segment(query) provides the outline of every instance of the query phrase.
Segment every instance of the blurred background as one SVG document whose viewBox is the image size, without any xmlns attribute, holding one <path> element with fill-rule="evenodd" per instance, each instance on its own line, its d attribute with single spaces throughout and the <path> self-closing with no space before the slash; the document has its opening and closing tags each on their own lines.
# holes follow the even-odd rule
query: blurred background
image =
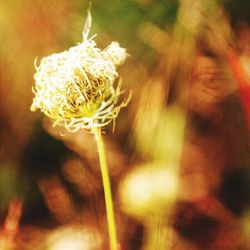
<svg viewBox="0 0 250 250">
<path fill-rule="evenodd" d="M 93 21 L 91 32 L 100 48 L 104 48 L 112 41 L 118 41 L 130 55 L 124 65 L 118 69 L 123 82 L 123 88 L 132 90 L 133 96 L 129 106 L 121 110 L 113 131 L 112 123 L 103 130 L 112 185 L 119 242 L 121 250 L 200 250 L 224 250 L 250 250 L 250 146 L 249 142 L 250 120 L 250 2 L 246 0 L 157 0 L 122 0 L 110 1 L 92 0 L 91 12 Z M 105 207 L 97 150 L 93 135 L 85 131 L 71 133 L 60 127 L 53 127 L 50 121 L 39 112 L 31 112 L 33 77 L 35 72 L 34 61 L 48 55 L 68 49 L 81 41 L 83 26 L 89 5 L 88 1 L 68 0 L 1 0 L 0 5 L 0 128 L 0 249 L 91 250 L 108 249 L 108 242 Z"/>
</svg>

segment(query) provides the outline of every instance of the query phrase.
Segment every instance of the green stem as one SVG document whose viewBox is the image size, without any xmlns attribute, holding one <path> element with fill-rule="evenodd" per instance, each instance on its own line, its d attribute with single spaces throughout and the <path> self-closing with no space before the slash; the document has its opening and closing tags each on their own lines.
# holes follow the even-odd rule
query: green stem
<svg viewBox="0 0 250 250">
<path fill-rule="evenodd" d="M 113 203 L 111 188 L 108 170 L 106 158 L 105 148 L 102 137 L 100 128 L 95 128 L 93 131 L 94 133 L 97 145 L 99 156 L 100 165 L 102 177 L 104 192 L 105 201 L 107 217 L 108 229 L 109 234 L 110 250 L 117 250 L 118 248 L 116 232 L 116 227 L 114 214 Z"/>
</svg>

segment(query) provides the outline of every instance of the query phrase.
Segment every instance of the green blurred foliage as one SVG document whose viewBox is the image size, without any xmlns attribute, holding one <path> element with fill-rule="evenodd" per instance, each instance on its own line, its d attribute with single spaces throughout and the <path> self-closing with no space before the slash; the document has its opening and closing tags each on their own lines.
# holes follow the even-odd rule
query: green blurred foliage
<svg viewBox="0 0 250 250">
<path fill-rule="evenodd" d="M 94 21 L 94 25 L 98 25 L 98 30 L 107 32 L 114 39 L 119 41 L 122 45 L 128 49 L 129 53 L 150 65 L 154 62 L 155 52 L 142 41 L 139 35 L 139 28 L 146 22 L 150 22 L 165 30 L 171 29 L 175 20 L 178 7 L 178 1 L 171 0 L 165 1 L 162 0 L 158 1 L 144 1 L 148 3 L 143 4 L 138 1 L 125 0 L 123 1 L 93 1 L 92 6 L 92 12 Z M 96 27 L 94 26 L 94 32 Z"/>
<path fill-rule="evenodd" d="M 11 165 L 4 164 L 0 165 L 0 208 L 4 210 L 8 208 L 10 202 L 17 197 L 20 193 L 20 179 L 17 178 L 18 175 L 17 174 L 16 169 Z"/>
</svg>

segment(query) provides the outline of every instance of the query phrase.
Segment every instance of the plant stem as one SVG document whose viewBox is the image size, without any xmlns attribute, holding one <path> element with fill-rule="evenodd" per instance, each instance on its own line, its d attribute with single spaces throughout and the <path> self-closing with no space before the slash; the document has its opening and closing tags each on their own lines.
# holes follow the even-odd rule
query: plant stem
<svg viewBox="0 0 250 250">
<path fill-rule="evenodd" d="M 97 145 L 99 156 L 100 165 L 102 177 L 104 191 L 104 195 L 106 208 L 107 218 L 109 237 L 110 250 L 118 250 L 115 219 L 114 215 L 113 202 L 111 190 L 111 188 L 109 176 L 108 169 L 107 165 L 105 148 L 102 137 L 100 128 L 94 128 L 93 130 L 95 137 L 95 138 Z"/>
</svg>

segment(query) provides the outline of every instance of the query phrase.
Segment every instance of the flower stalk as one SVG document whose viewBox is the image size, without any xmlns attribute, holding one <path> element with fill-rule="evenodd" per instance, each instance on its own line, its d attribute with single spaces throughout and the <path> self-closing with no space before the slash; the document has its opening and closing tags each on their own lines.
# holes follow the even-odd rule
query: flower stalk
<svg viewBox="0 0 250 250">
<path fill-rule="evenodd" d="M 108 170 L 106 157 L 105 146 L 102 137 L 100 128 L 94 128 L 93 131 L 97 145 L 99 157 L 101 172 L 103 184 L 104 192 L 105 203 L 107 216 L 108 229 L 110 245 L 110 250 L 117 250 L 118 248 L 116 229 L 116 226 L 114 212 L 112 195 L 111 188 L 110 180 Z"/>
</svg>

